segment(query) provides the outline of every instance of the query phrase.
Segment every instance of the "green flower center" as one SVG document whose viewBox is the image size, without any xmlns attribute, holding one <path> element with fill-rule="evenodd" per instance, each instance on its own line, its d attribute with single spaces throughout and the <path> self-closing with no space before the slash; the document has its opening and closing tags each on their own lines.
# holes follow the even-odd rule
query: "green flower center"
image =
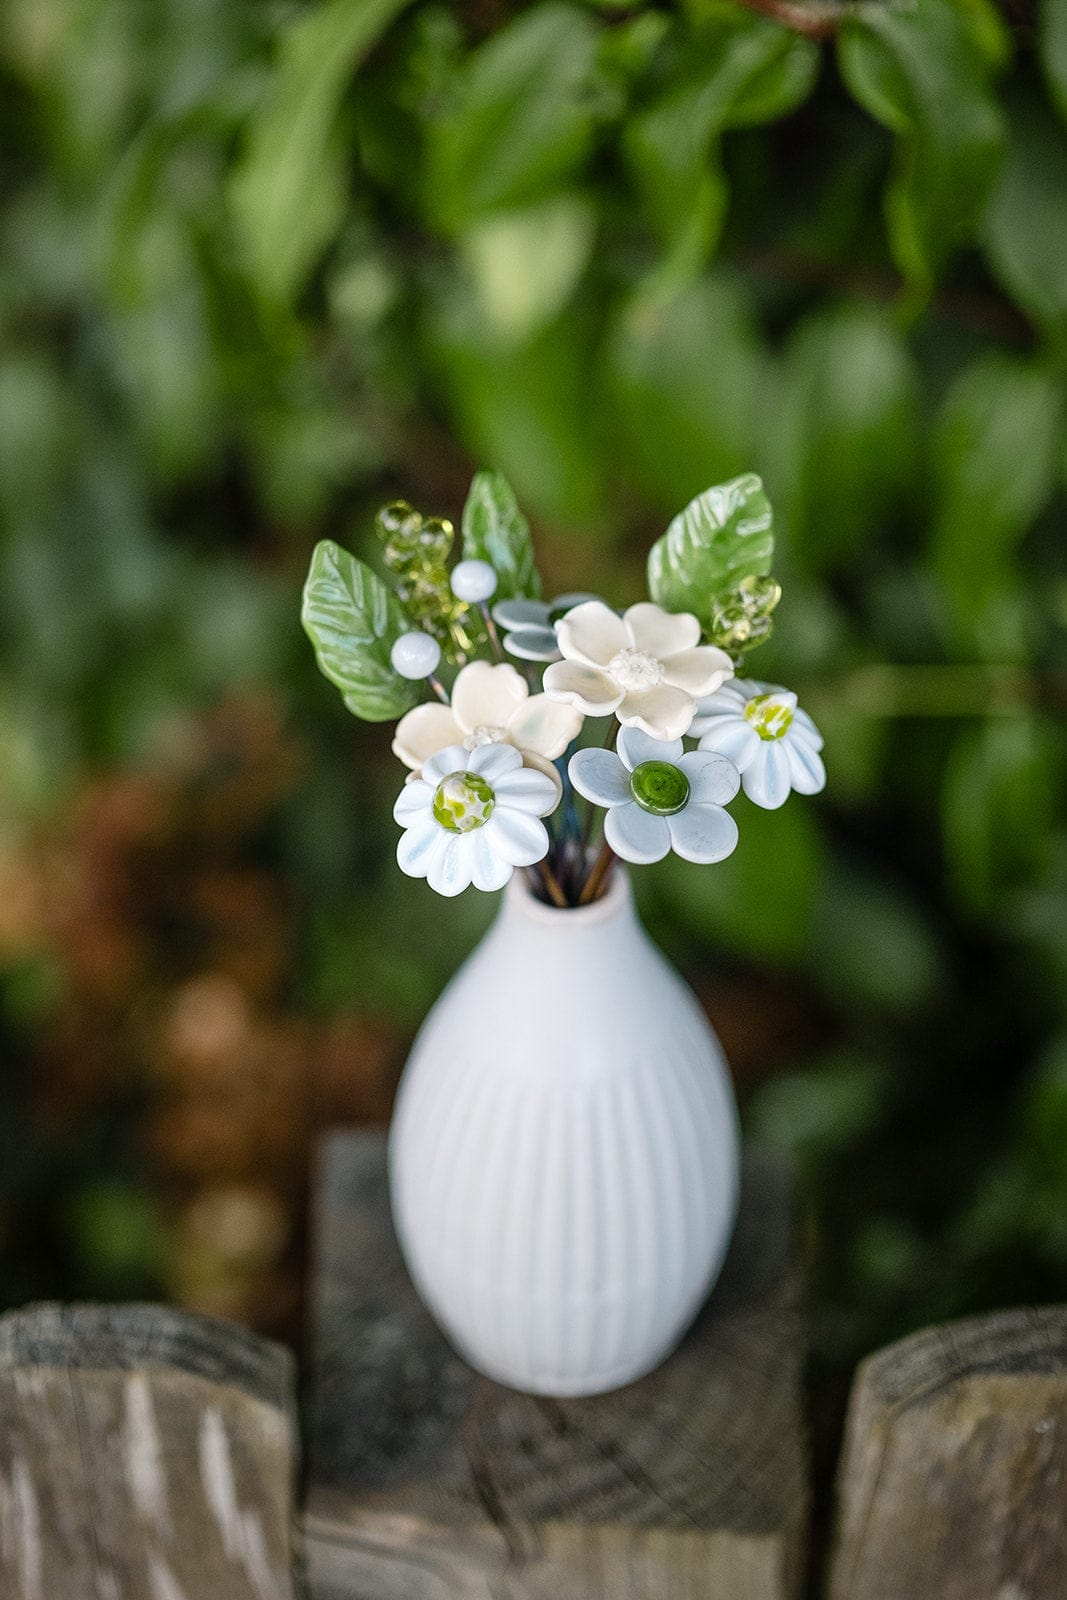
<svg viewBox="0 0 1067 1600">
<path fill-rule="evenodd" d="M 633 771 L 629 780 L 632 797 L 642 809 L 654 815 L 665 816 L 675 814 L 686 806 L 690 793 L 690 785 L 685 773 L 672 764 L 664 761 L 652 760 L 641 763 Z"/>
<path fill-rule="evenodd" d="M 745 719 L 763 741 L 773 741 L 785 736 L 792 724 L 796 705 L 796 696 L 790 693 L 769 693 L 755 697 L 747 703 L 744 712 Z"/>
<path fill-rule="evenodd" d="M 495 793 L 484 777 L 470 771 L 457 771 L 447 776 L 438 784 L 433 801 L 433 814 L 437 822 L 449 832 L 467 833 L 483 826 L 490 818 L 495 806 Z"/>
</svg>

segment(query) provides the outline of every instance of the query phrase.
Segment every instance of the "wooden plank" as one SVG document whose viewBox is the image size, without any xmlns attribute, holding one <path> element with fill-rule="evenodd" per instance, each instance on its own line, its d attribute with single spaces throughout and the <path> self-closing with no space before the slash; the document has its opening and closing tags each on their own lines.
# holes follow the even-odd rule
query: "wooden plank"
<svg viewBox="0 0 1067 1600">
<path fill-rule="evenodd" d="M 839 1483 L 838 1526 L 830 1585 L 832 1600 L 1046 1600 L 1067 1596 L 1067 1307 L 1001 1312 L 918 1333 L 870 1357 L 860 1368 L 851 1397 Z"/>
<path fill-rule="evenodd" d="M 292 1491 L 296 1454 L 292 1360 L 280 1347 L 218 1322 L 153 1306 L 104 1307 L 43 1305 L 0 1317 L 0 1594 L 10 1600 L 292 1600 Z"/>
<path fill-rule="evenodd" d="M 348 1133 L 332 1136 L 321 1148 L 317 1189 L 306 1535 L 309 1572 L 316 1600 L 509 1596 L 507 1600 L 627 1600 L 774 1600 L 795 1593 L 807 1503 L 799 1392 L 801 1345 L 789 1177 L 780 1160 L 757 1152 L 745 1164 L 739 1227 L 724 1273 L 705 1311 L 679 1351 L 657 1373 L 615 1394 L 577 1401 L 553 1401 L 521 1395 L 476 1376 L 450 1348 L 420 1305 L 400 1258 L 388 1211 L 382 1138 Z"/>
</svg>

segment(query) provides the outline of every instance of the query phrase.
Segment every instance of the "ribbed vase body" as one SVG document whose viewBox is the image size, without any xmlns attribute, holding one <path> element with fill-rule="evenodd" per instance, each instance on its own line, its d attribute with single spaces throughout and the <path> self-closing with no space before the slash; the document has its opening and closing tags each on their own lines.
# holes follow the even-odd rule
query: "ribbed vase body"
<svg viewBox="0 0 1067 1600">
<path fill-rule="evenodd" d="M 390 1172 L 394 1215 L 404 1256 L 422 1297 L 461 1354 L 481 1372 L 515 1388 L 555 1396 L 591 1394 L 620 1386 L 648 1372 L 669 1353 L 693 1319 L 718 1272 L 735 1218 L 738 1164 L 736 1109 L 722 1053 L 693 995 L 646 936 L 634 913 L 628 880 L 619 871 L 607 896 L 587 908 L 559 912 L 537 901 L 516 873 L 496 922 L 426 1019 L 405 1069 L 390 1137 Z"/>
</svg>

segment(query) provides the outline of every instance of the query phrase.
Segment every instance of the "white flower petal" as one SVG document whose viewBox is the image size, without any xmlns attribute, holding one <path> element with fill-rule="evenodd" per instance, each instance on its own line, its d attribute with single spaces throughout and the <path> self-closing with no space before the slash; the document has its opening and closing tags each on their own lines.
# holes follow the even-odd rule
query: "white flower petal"
<svg viewBox="0 0 1067 1600">
<path fill-rule="evenodd" d="M 462 742 L 464 731 L 457 722 L 450 707 L 438 702 L 426 702 L 406 713 L 397 725 L 392 745 L 393 752 L 411 769 L 420 769 L 429 758 L 445 747 Z"/>
<path fill-rule="evenodd" d="M 634 800 L 614 807 L 607 812 L 604 821 L 604 834 L 606 841 L 620 858 L 636 864 L 648 864 L 662 859 L 670 850 L 670 835 L 665 818 L 645 812 Z"/>
<path fill-rule="evenodd" d="M 571 758 L 568 768 L 570 779 L 575 789 L 587 799 L 603 808 L 629 802 L 631 798 L 628 769 L 617 752 L 602 748 L 588 748 L 579 751 Z"/>
<path fill-rule="evenodd" d="M 684 746 L 681 738 L 667 739 L 654 737 L 636 726 L 627 726 L 620 729 L 617 741 L 617 748 L 623 762 L 630 772 L 646 761 L 656 760 L 676 764 L 682 755 Z"/>
<path fill-rule="evenodd" d="M 713 751 L 727 757 L 742 774 L 750 763 L 757 757 L 762 744 L 758 734 L 739 714 L 728 713 L 705 719 L 698 746 L 699 751 Z"/>
<path fill-rule="evenodd" d="M 804 735 L 816 752 L 821 751 L 824 745 L 824 740 L 810 715 L 798 706 L 795 710 L 794 715 L 793 731 L 800 735 Z"/>
<path fill-rule="evenodd" d="M 444 778 L 455 772 L 467 770 L 471 754 L 460 744 L 452 744 L 438 751 L 423 764 L 423 776 L 434 788 Z"/>
<path fill-rule="evenodd" d="M 492 849 L 490 840 L 486 837 L 487 829 L 482 827 L 468 835 L 473 886 L 482 892 L 492 892 L 501 889 L 510 881 L 514 869 L 511 863 L 496 855 Z"/>
<path fill-rule="evenodd" d="M 554 764 L 550 761 L 530 751 L 522 751 L 524 767 L 533 769 L 544 775 L 553 785 L 556 795 L 556 806 L 562 796 L 562 780 Z"/>
<path fill-rule="evenodd" d="M 606 667 L 613 657 L 628 646 L 630 641 L 628 632 L 619 616 L 600 600 L 583 602 L 571 610 L 556 625 L 557 642 L 564 658 L 593 667 Z"/>
<path fill-rule="evenodd" d="M 600 596 L 587 592 L 566 592 L 554 598 L 550 603 L 548 609 L 549 614 L 572 610 L 579 605 L 587 602 L 600 601 Z"/>
<path fill-rule="evenodd" d="M 794 737 L 792 728 L 782 741 L 785 747 L 789 764 L 792 788 L 802 795 L 815 795 L 825 787 L 826 777 L 825 768 L 820 755 L 805 741 Z"/>
<path fill-rule="evenodd" d="M 547 829 L 541 821 L 518 809 L 498 804 L 483 830 L 488 845 L 496 856 L 516 866 L 530 866 L 543 859 L 548 852 L 549 840 Z"/>
<path fill-rule="evenodd" d="M 522 753 L 509 743 L 493 743 L 480 746 L 466 755 L 466 769 L 481 776 L 493 787 L 507 774 L 520 770 L 522 765 Z"/>
<path fill-rule="evenodd" d="M 732 663 L 726 653 L 715 646 L 707 645 L 683 651 L 662 662 L 664 681 L 685 690 L 695 697 L 711 694 L 730 678 L 733 670 Z"/>
<path fill-rule="evenodd" d="M 685 773 L 690 785 L 690 804 L 723 806 L 729 803 L 737 794 L 740 787 L 740 773 L 735 764 L 725 756 L 715 751 L 701 749 L 684 754 L 676 764 Z"/>
<path fill-rule="evenodd" d="M 723 715 L 739 715 L 743 713 L 749 697 L 741 691 L 735 680 L 728 680 L 712 693 L 698 699 L 697 709 L 690 731 L 695 735 L 701 734 L 714 718 Z"/>
<path fill-rule="evenodd" d="M 763 809 L 777 809 L 786 802 L 791 788 L 790 764 L 781 740 L 775 741 L 760 741 L 760 748 L 755 758 L 747 765 L 742 774 L 742 785 L 748 798 Z"/>
<path fill-rule="evenodd" d="M 398 864 L 404 873 L 412 877 L 426 877 L 429 863 L 443 836 L 444 832 L 431 814 L 425 813 L 407 829 L 398 841 L 396 853 Z"/>
<path fill-rule="evenodd" d="M 513 714 L 529 694 L 528 684 L 517 670 L 508 663 L 494 664 L 483 661 L 473 661 L 462 668 L 456 678 L 451 695 L 451 709 L 460 727 L 468 734 L 480 727 L 505 727 Z"/>
<path fill-rule="evenodd" d="M 615 709 L 620 722 L 625 726 L 636 726 L 656 739 L 673 740 L 681 738 L 689 729 L 695 707 L 693 697 L 681 689 L 662 683 L 651 689 L 627 693 Z"/>
<path fill-rule="evenodd" d="M 541 818 L 554 811 L 560 797 L 560 788 L 541 772 L 531 767 L 524 766 L 495 780 L 494 788 L 497 804 L 513 807 Z"/>
<path fill-rule="evenodd" d="M 738 828 L 734 818 L 719 805 L 691 802 L 681 811 L 666 819 L 673 850 L 684 859 L 701 864 L 708 864 L 722 860 L 731 854 L 738 842 Z"/>
<path fill-rule="evenodd" d="M 510 598 L 499 602 L 493 606 L 491 614 L 494 620 L 502 627 L 509 630 L 532 626 L 544 626 L 548 624 L 550 607 L 546 602 L 523 598 Z"/>
<path fill-rule="evenodd" d="M 426 875 L 429 886 L 444 897 L 453 897 L 467 888 L 472 880 L 472 858 L 469 835 L 453 834 L 440 830 L 445 843 L 431 854 Z"/>
<path fill-rule="evenodd" d="M 394 805 L 393 812 L 394 820 L 404 826 L 411 825 L 419 816 L 430 816 L 434 790 L 434 786 L 419 778 L 407 781 Z"/>
<path fill-rule="evenodd" d="M 544 689 L 553 698 L 576 706 L 587 715 L 608 715 L 616 709 L 623 697 L 623 692 L 607 674 L 597 668 L 574 661 L 564 660 L 553 663 L 546 668 L 543 679 Z"/>
<path fill-rule="evenodd" d="M 520 659 L 535 661 L 555 661 L 561 658 L 554 629 L 547 625 L 542 626 L 527 626 L 507 633 L 503 644 L 508 652 Z"/>
<path fill-rule="evenodd" d="M 548 694 L 535 694 L 525 700 L 512 715 L 507 725 L 509 739 L 523 750 L 530 750 L 550 760 L 562 756 L 567 747 L 580 731 L 583 723 L 583 715 L 576 707 L 554 700 Z"/>
<path fill-rule="evenodd" d="M 691 613 L 672 614 L 652 602 L 641 602 L 629 607 L 624 614 L 623 620 L 634 648 L 664 661 L 680 652 L 687 651 L 699 643 L 702 630 L 697 617 Z"/>
</svg>

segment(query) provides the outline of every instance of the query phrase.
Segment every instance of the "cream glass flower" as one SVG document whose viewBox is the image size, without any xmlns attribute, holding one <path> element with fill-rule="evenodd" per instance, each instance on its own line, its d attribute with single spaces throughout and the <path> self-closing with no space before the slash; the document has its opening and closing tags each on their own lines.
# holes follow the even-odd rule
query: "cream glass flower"
<svg viewBox="0 0 1067 1600">
<path fill-rule="evenodd" d="M 545 774 L 524 766 L 520 752 L 510 744 L 487 743 L 470 750 L 456 743 L 438 751 L 424 763 L 421 777 L 406 783 L 394 806 L 394 819 L 405 829 L 397 846 L 397 860 L 402 870 L 411 877 L 425 877 L 436 892 L 450 898 L 472 885 L 483 891 L 501 890 L 511 878 L 515 866 L 530 866 L 544 859 L 549 847 L 548 832 L 541 818 L 556 808 L 559 789 Z"/>
<path fill-rule="evenodd" d="M 520 751 L 526 764 L 550 776 L 559 791 L 559 780 L 552 762 L 561 756 L 582 727 L 582 713 L 543 694 L 531 695 L 524 677 L 512 665 L 473 661 L 458 673 L 448 706 L 430 701 L 409 711 L 397 725 L 392 750 L 409 768 L 419 771 L 430 757 L 447 746 L 462 745 L 469 753 L 486 744 L 510 744 Z"/>
<path fill-rule="evenodd" d="M 556 624 L 556 636 L 564 659 L 545 668 L 544 689 L 554 699 L 576 706 L 587 715 L 616 714 L 622 725 L 637 727 L 656 739 L 678 739 L 688 731 L 700 696 L 711 694 L 733 673 L 730 657 L 717 647 L 700 645 L 701 625 L 694 614 L 671 614 L 649 601 L 631 606 L 621 617 L 599 600 L 578 605 Z"/>
<path fill-rule="evenodd" d="M 681 738 L 663 742 L 635 728 L 622 728 L 616 750 L 589 748 L 574 753 L 568 768 L 573 787 L 596 805 L 608 808 L 604 823 L 605 840 L 620 858 L 640 864 L 658 861 L 671 850 L 691 862 L 712 863 L 728 857 L 738 842 L 736 821 L 722 808 L 739 792 L 739 774 L 731 761 L 713 752 L 684 752 Z"/>
<path fill-rule="evenodd" d="M 796 695 L 780 687 L 748 680 L 734 680 L 700 702 L 690 731 L 699 738 L 699 750 L 719 752 L 733 762 L 740 772 L 745 795 L 763 809 L 779 809 L 792 790 L 809 796 L 822 791 L 827 777 L 820 753 L 823 740 L 810 716 L 798 706 Z"/>
</svg>

